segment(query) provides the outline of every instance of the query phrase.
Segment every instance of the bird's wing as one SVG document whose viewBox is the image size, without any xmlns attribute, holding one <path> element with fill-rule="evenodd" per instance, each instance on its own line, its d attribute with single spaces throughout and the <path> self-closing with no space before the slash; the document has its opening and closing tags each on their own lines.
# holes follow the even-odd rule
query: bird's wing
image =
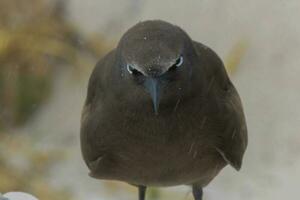
<svg viewBox="0 0 300 200">
<path fill-rule="evenodd" d="M 106 84 L 107 84 L 105 80 L 108 72 L 110 67 L 111 69 L 113 64 L 114 59 L 115 51 L 112 51 L 98 62 L 93 71 L 90 77 L 88 85 L 87 97 L 82 111 L 81 120 L 81 128 L 80 132 L 81 140 L 81 148 L 84 160 L 91 169 L 93 162 L 98 160 L 102 156 L 99 140 L 101 133 L 98 131 L 101 130 L 101 122 L 102 100 L 106 94 Z M 100 150 L 95 152 L 95 149 Z"/>
<path fill-rule="evenodd" d="M 247 129 L 241 101 L 237 92 L 233 85 L 228 89 L 228 90 L 223 102 L 222 101 L 223 106 L 223 110 L 219 119 L 223 121 L 222 131 L 220 137 L 222 138 L 222 142 L 216 150 L 221 154 L 225 161 L 237 170 L 241 168 L 243 156 L 247 146 Z"/>
<path fill-rule="evenodd" d="M 216 105 L 214 105 L 218 110 L 214 120 L 218 122 L 218 136 L 221 140 L 216 149 L 222 156 L 226 162 L 232 166 L 237 170 L 241 169 L 243 155 L 247 146 L 247 131 L 246 124 L 241 101 L 237 92 L 230 80 L 225 69 L 224 65 L 222 61 L 214 51 L 208 47 L 198 42 L 194 42 L 195 48 L 199 56 L 199 58 L 204 60 L 205 74 L 208 81 L 209 82 L 208 87 L 210 87 Z"/>
</svg>

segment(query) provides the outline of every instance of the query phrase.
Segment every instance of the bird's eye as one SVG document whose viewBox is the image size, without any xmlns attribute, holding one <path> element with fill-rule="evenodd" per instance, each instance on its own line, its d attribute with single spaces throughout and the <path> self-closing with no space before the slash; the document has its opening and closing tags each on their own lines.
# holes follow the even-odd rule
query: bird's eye
<svg viewBox="0 0 300 200">
<path fill-rule="evenodd" d="M 175 65 L 175 66 L 179 67 L 180 66 L 183 64 L 183 57 L 181 56 L 176 60 Z"/>
<path fill-rule="evenodd" d="M 183 64 L 183 58 L 181 55 L 176 61 L 169 69 L 168 71 L 172 71 L 175 70 Z"/>
<path fill-rule="evenodd" d="M 130 74 L 135 75 L 143 75 L 143 74 L 132 66 L 133 65 L 127 64 L 127 69 Z"/>
</svg>

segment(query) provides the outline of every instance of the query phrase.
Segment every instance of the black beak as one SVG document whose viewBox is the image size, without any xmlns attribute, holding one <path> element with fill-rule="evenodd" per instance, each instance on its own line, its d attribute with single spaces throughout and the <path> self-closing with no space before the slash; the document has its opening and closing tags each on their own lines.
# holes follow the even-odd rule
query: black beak
<svg viewBox="0 0 300 200">
<path fill-rule="evenodd" d="M 160 100 L 160 93 L 161 89 L 159 80 L 158 80 L 154 78 L 148 78 L 147 80 L 146 78 L 145 84 L 144 84 L 152 99 L 153 104 L 154 108 L 155 114 L 158 115 L 159 104 Z"/>
</svg>

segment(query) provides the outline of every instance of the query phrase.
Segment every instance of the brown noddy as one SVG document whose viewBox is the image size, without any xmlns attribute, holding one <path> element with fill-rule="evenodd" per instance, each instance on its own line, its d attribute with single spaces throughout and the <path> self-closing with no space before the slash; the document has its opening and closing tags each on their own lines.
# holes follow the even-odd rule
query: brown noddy
<svg viewBox="0 0 300 200">
<path fill-rule="evenodd" d="M 116 48 L 99 61 L 93 71 L 89 80 L 87 96 L 82 114 L 81 125 L 81 145 L 83 157 L 90 171 L 91 176 L 98 179 L 117 180 L 126 182 L 139 187 L 139 200 L 144 200 L 147 186 L 162 186 L 191 185 L 195 200 L 202 200 L 202 189 L 228 164 L 237 170 L 241 168 L 242 160 L 247 144 L 247 129 L 241 101 L 237 92 L 226 72 L 223 63 L 213 50 L 206 46 L 191 39 L 186 32 L 177 26 L 158 20 L 139 22 L 123 35 Z"/>
</svg>

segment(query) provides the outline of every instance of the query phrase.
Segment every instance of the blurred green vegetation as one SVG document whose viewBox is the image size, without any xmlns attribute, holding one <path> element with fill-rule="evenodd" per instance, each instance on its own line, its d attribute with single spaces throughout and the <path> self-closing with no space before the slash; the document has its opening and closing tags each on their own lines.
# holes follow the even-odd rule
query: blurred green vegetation
<svg viewBox="0 0 300 200">
<path fill-rule="evenodd" d="M 99 36 L 91 37 L 84 37 L 66 18 L 65 1 L 31 0 L 22 1 L 16 0 L 0 1 L 0 191 L 5 193 L 11 191 L 23 191 L 36 195 L 39 199 L 48 200 L 65 200 L 72 199 L 71 193 L 64 188 L 57 189 L 51 186 L 48 182 L 47 178 L 50 168 L 59 162 L 65 152 L 59 152 L 51 150 L 41 149 L 36 148 L 34 144 L 38 142 L 32 137 L 27 135 L 13 134 L 8 130 L 23 125 L 33 114 L 37 110 L 44 104 L 51 94 L 55 75 L 59 73 L 65 68 L 70 68 L 75 74 L 79 74 L 92 67 L 95 59 L 101 56 L 107 47 L 103 39 Z"/>
<path fill-rule="evenodd" d="M 1 110 L 0 121 L 0 129 L 13 127 L 24 123 L 32 114 L 47 98 L 50 94 L 54 74 L 63 67 L 70 66 L 78 70 L 88 66 L 88 55 L 98 57 L 102 54 L 103 49 L 103 43 L 101 39 L 97 38 L 83 38 L 74 26 L 67 21 L 65 16 L 64 1 L 30 0 L 25 1 L 11 0 L 9 1 L 0 1 L 0 106 Z"/>
<path fill-rule="evenodd" d="M 225 65 L 228 72 L 228 73 L 232 74 L 236 72 L 241 62 L 245 55 L 246 51 L 248 48 L 248 40 L 244 39 L 241 39 L 234 44 L 234 46 L 233 46 L 225 59 Z"/>
</svg>

